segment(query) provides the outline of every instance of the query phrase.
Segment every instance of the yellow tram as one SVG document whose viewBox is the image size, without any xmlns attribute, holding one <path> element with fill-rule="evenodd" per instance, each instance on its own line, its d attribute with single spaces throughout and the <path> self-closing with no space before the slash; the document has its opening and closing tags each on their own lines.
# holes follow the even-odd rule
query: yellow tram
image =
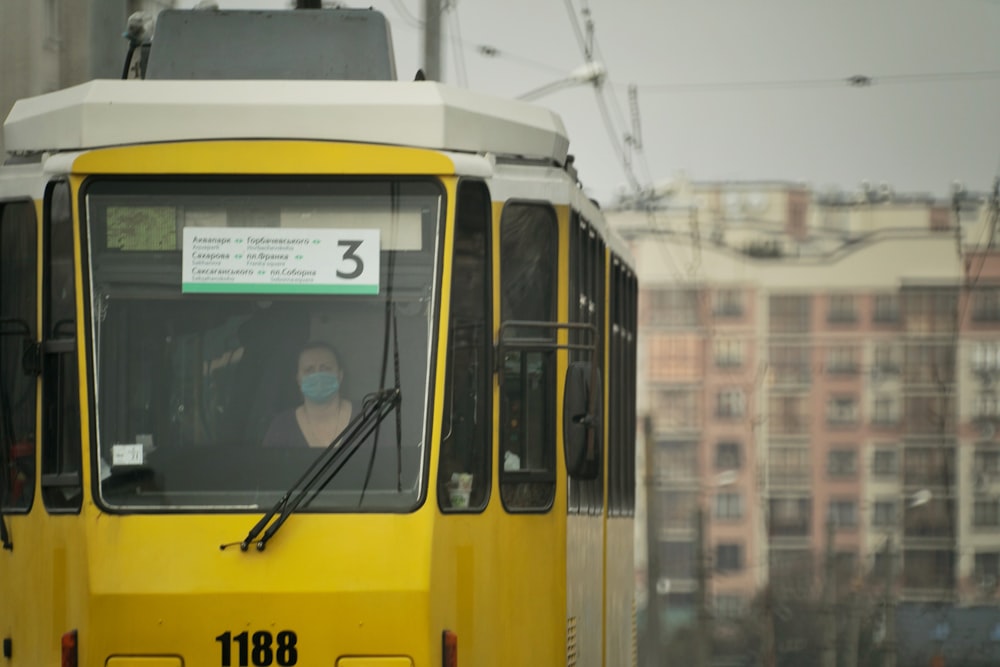
<svg viewBox="0 0 1000 667">
<path fill-rule="evenodd" d="M 260 76 L 156 74 L 160 41 L 196 28 L 193 11 L 162 14 L 156 38 L 131 55 L 145 78 L 101 80 L 17 102 L 4 125 L 7 158 L 0 170 L 0 421 L 2 432 L 0 615 L 4 666 L 104 665 L 108 667 L 393 666 L 634 665 L 633 554 L 636 280 L 627 250 L 577 184 L 559 117 L 541 108 L 426 81 L 298 79 L 266 72 Z M 387 36 L 382 15 L 366 10 L 322 10 L 345 25 L 367 24 Z M 336 369 L 303 369 L 306 348 L 334 355 Z M 337 404 L 337 428 L 310 429 L 317 408 Z M 212 21 L 253 19 L 250 13 L 214 12 Z M 318 399 L 304 377 L 327 379 Z"/>
</svg>

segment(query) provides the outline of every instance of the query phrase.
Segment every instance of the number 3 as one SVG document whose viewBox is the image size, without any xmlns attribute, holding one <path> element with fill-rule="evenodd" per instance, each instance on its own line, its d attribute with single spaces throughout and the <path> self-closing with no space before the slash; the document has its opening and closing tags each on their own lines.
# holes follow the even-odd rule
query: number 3
<svg viewBox="0 0 1000 667">
<path fill-rule="evenodd" d="M 337 277 L 344 279 L 354 279 L 361 275 L 364 269 L 364 264 L 362 260 L 356 253 L 357 249 L 361 246 L 362 241 L 343 240 L 338 242 L 338 246 L 346 246 L 347 250 L 343 253 L 342 260 L 354 262 L 354 269 L 349 272 L 343 272 L 339 270 L 336 273 Z"/>
</svg>

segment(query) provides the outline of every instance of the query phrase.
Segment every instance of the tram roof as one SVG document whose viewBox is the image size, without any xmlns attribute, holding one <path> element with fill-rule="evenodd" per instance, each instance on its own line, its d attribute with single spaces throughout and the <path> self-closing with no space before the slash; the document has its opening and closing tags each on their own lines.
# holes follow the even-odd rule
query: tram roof
<svg viewBox="0 0 1000 667">
<path fill-rule="evenodd" d="M 292 139 L 342 141 L 398 145 L 431 149 L 516 156 L 565 164 L 569 142 L 560 117 L 549 109 L 513 100 L 490 96 L 434 82 L 362 81 L 265 81 L 133 80 L 96 80 L 62 90 L 17 101 L 3 124 L 6 151 L 17 154 L 77 150 L 142 143 L 222 139 Z"/>
</svg>

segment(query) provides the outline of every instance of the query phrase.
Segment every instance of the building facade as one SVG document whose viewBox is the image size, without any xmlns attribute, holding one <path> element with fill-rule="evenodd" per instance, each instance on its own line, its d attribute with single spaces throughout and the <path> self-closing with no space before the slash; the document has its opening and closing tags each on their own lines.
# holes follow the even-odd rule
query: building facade
<svg viewBox="0 0 1000 667">
<path fill-rule="evenodd" d="M 816 194 L 796 183 L 680 183 L 655 203 L 610 214 L 615 225 L 630 238 L 638 260 L 640 283 L 640 411 L 650 417 L 652 442 L 648 446 L 650 533 L 661 605 L 671 622 L 696 617 L 700 564 L 711 573 L 706 586 L 717 620 L 744 614 L 768 589 L 815 598 L 832 572 L 838 595 L 889 588 L 903 600 L 975 603 L 994 599 L 1000 574 L 1000 445 L 996 383 L 1000 380 L 1000 256 L 991 245 L 997 205 L 984 196 L 961 195 L 948 202 L 922 196 L 899 196 L 883 185 L 850 194 Z M 698 508 L 704 509 L 703 545 L 696 544 Z"/>
</svg>

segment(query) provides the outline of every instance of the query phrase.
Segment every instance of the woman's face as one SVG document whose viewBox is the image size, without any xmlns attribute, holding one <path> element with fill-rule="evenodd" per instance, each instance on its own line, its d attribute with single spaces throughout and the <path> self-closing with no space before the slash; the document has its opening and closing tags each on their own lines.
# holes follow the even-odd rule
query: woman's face
<svg viewBox="0 0 1000 667">
<path fill-rule="evenodd" d="M 299 358 L 297 372 L 297 381 L 300 386 L 304 378 L 309 375 L 320 372 L 326 372 L 335 374 L 340 379 L 342 379 L 339 364 L 335 356 L 328 350 L 321 348 L 311 348 L 302 352 Z"/>
</svg>

